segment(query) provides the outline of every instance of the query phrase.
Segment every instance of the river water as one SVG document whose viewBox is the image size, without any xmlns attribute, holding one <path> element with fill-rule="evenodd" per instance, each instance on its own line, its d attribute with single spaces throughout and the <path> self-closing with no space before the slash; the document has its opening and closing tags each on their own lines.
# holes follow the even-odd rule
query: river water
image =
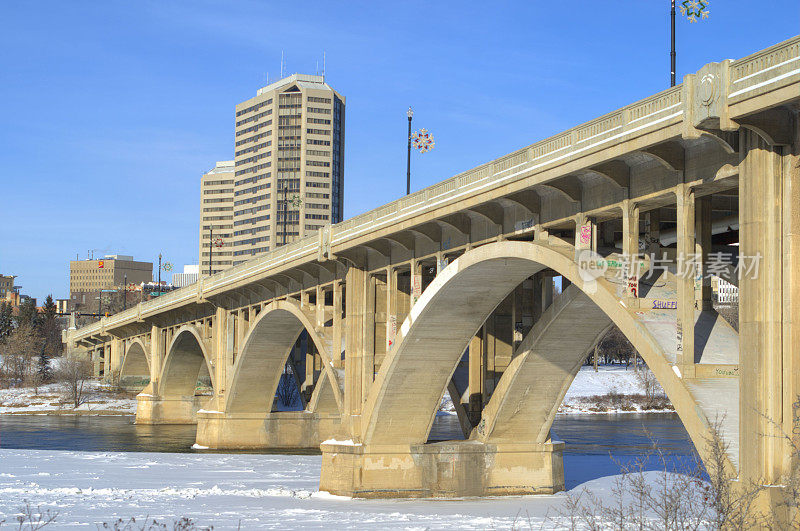
<svg viewBox="0 0 800 531">
<path fill-rule="evenodd" d="M 658 469 L 663 465 L 651 454 L 654 442 L 668 457 L 669 467 L 679 467 L 691 460 L 694 448 L 676 414 L 631 414 L 617 415 L 567 415 L 557 417 L 552 429 L 553 439 L 565 441 L 564 461 L 565 473 L 568 489 L 587 480 L 619 473 L 621 464 L 629 464 L 637 460 L 645 460 L 645 469 Z M 149 426 L 133 424 L 133 417 L 47 416 L 6 415 L 0 417 L 0 448 L 51 450 L 140 452 L 198 452 L 191 447 L 195 439 L 195 425 L 169 425 Z M 462 439 L 456 416 L 442 415 L 437 417 L 431 432 L 431 440 Z M 270 451 L 261 453 L 319 453 L 314 451 L 300 452 L 282 452 Z"/>
</svg>

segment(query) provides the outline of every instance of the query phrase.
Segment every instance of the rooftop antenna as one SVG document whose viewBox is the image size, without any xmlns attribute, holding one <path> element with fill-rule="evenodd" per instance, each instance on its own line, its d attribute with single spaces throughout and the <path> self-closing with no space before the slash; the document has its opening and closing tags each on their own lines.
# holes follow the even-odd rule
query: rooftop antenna
<svg viewBox="0 0 800 531">
<path fill-rule="evenodd" d="M 315 71 L 316 75 L 318 75 L 320 74 L 319 67 L 319 63 L 317 59 L 316 64 Z"/>
<path fill-rule="evenodd" d="M 284 53 L 282 49 L 281 57 L 280 74 L 280 78 L 283 79 L 284 75 Z"/>
<path fill-rule="evenodd" d="M 323 67 L 322 74 L 323 80 L 324 82 L 326 67 L 326 54 L 327 53 L 323 52 Z"/>
</svg>

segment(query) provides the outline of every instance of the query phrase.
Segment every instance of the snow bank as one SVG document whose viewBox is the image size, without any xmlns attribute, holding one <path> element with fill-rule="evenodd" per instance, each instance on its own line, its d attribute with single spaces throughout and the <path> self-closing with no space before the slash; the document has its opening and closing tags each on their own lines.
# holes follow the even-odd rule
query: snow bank
<svg viewBox="0 0 800 531">
<path fill-rule="evenodd" d="M 212 525 L 217 529 L 303 528 L 394 529 L 422 528 L 445 529 L 493 529 L 528 528 L 529 522 L 537 529 L 559 527 L 545 517 L 556 515 L 565 494 L 535 496 L 450 500 L 356 500 L 318 492 L 321 457 L 296 455 L 126 453 L 110 452 L 66 452 L 0 449 L 0 458 L 4 471 L 0 479 L 0 520 L 13 521 L 18 508 L 28 501 L 32 506 L 59 512 L 53 529 L 82 529 L 118 519 L 151 517 L 166 522 L 185 516 L 204 526 Z M 586 488 L 603 497 L 611 496 L 613 476 L 586 481 L 572 492 Z M 661 476 L 651 472 L 646 475 L 653 482 Z M 38 475 L 45 470 L 49 475 Z"/>
</svg>

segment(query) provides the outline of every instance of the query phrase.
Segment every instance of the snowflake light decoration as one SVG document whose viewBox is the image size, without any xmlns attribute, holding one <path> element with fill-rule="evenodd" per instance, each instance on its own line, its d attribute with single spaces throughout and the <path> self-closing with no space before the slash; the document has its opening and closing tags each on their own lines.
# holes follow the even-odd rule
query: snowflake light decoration
<svg viewBox="0 0 800 531">
<path fill-rule="evenodd" d="M 163 267 L 163 270 L 168 272 L 172 270 L 173 268 L 173 264 L 169 262 L 165 262 L 162 267 Z"/>
<path fill-rule="evenodd" d="M 412 144 L 414 148 L 418 150 L 422 153 L 424 153 L 431 150 L 435 145 L 434 139 L 433 135 L 423 128 L 418 132 L 412 133 Z"/>
<path fill-rule="evenodd" d="M 224 241 L 220 238 L 216 238 L 212 243 L 214 246 L 220 248 L 224 246 Z"/>
<path fill-rule="evenodd" d="M 686 0 L 682 2 L 681 13 L 688 18 L 689 22 L 692 23 L 696 22 L 700 19 L 707 19 L 710 13 L 708 9 L 709 0 Z"/>
</svg>

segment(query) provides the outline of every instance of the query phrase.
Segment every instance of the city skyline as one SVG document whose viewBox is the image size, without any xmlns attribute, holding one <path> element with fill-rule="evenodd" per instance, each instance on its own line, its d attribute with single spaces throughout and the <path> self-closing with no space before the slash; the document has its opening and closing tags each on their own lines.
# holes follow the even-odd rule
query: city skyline
<svg viewBox="0 0 800 531">
<path fill-rule="evenodd" d="M 17 275 L 24 292 L 41 300 L 49 293 L 63 299 L 68 289 L 68 261 L 94 247 L 155 262 L 160 251 L 174 264 L 196 263 L 198 178 L 218 160 L 233 160 L 232 108 L 265 83 L 264 74 L 276 79 L 283 50 L 288 72 L 313 73 L 325 51 L 328 78 L 349 99 L 344 219 L 401 197 L 405 191 L 405 109 L 415 108 L 414 129 L 425 127 L 437 135 L 436 151 L 412 158 L 412 190 L 417 190 L 501 155 L 668 86 L 668 6 L 626 4 L 623 14 L 587 2 L 582 10 L 576 2 L 568 17 L 554 19 L 521 2 L 503 13 L 484 13 L 468 6 L 455 14 L 441 5 L 424 17 L 412 10 L 373 7 L 330 14 L 345 23 L 327 39 L 316 37 L 299 45 L 289 37 L 303 29 L 282 18 L 269 36 L 236 29 L 236 24 L 255 24 L 268 15 L 260 4 L 246 4 L 221 14 L 211 3 L 164 7 L 148 4 L 133 14 L 106 5 L 81 12 L 50 3 L 52 19 L 34 21 L 33 12 L 20 6 L 4 7 L 10 28 L 0 39 L 12 54 L 3 62 L 8 81 L 0 89 L 4 103 L 4 181 L 13 184 L 1 214 L 5 252 L 0 253 L 0 274 Z M 797 19 L 778 19 L 763 10 L 741 18 L 745 2 L 718 3 L 711 19 L 698 26 L 678 21 L 678 78 L 721 56 L 740 57 L 795 34 Z M 637 46 L 600 30 L 622 17 Z M 721 37 L 741 19 L 746 17 L 750 35 L 730 42 Z M 222 59 L 236 49 L 247 51 L 231 66 Z M 385 28 L 378 36 L 369 28 L 381 18 Z M 315 3 L 302 9 L 312 15 L 321 11 Z M 502 92 L 505 83 L 529 89 Z M 377 85 L 383 88 L 380 100 L 370 96 Z M 782 1 L 776 10 L 797 7 Z M 632 28 L 631 20 L 649 21 Z M 403 37 L 403 47 L 389 42 Z"/>
</svg>

